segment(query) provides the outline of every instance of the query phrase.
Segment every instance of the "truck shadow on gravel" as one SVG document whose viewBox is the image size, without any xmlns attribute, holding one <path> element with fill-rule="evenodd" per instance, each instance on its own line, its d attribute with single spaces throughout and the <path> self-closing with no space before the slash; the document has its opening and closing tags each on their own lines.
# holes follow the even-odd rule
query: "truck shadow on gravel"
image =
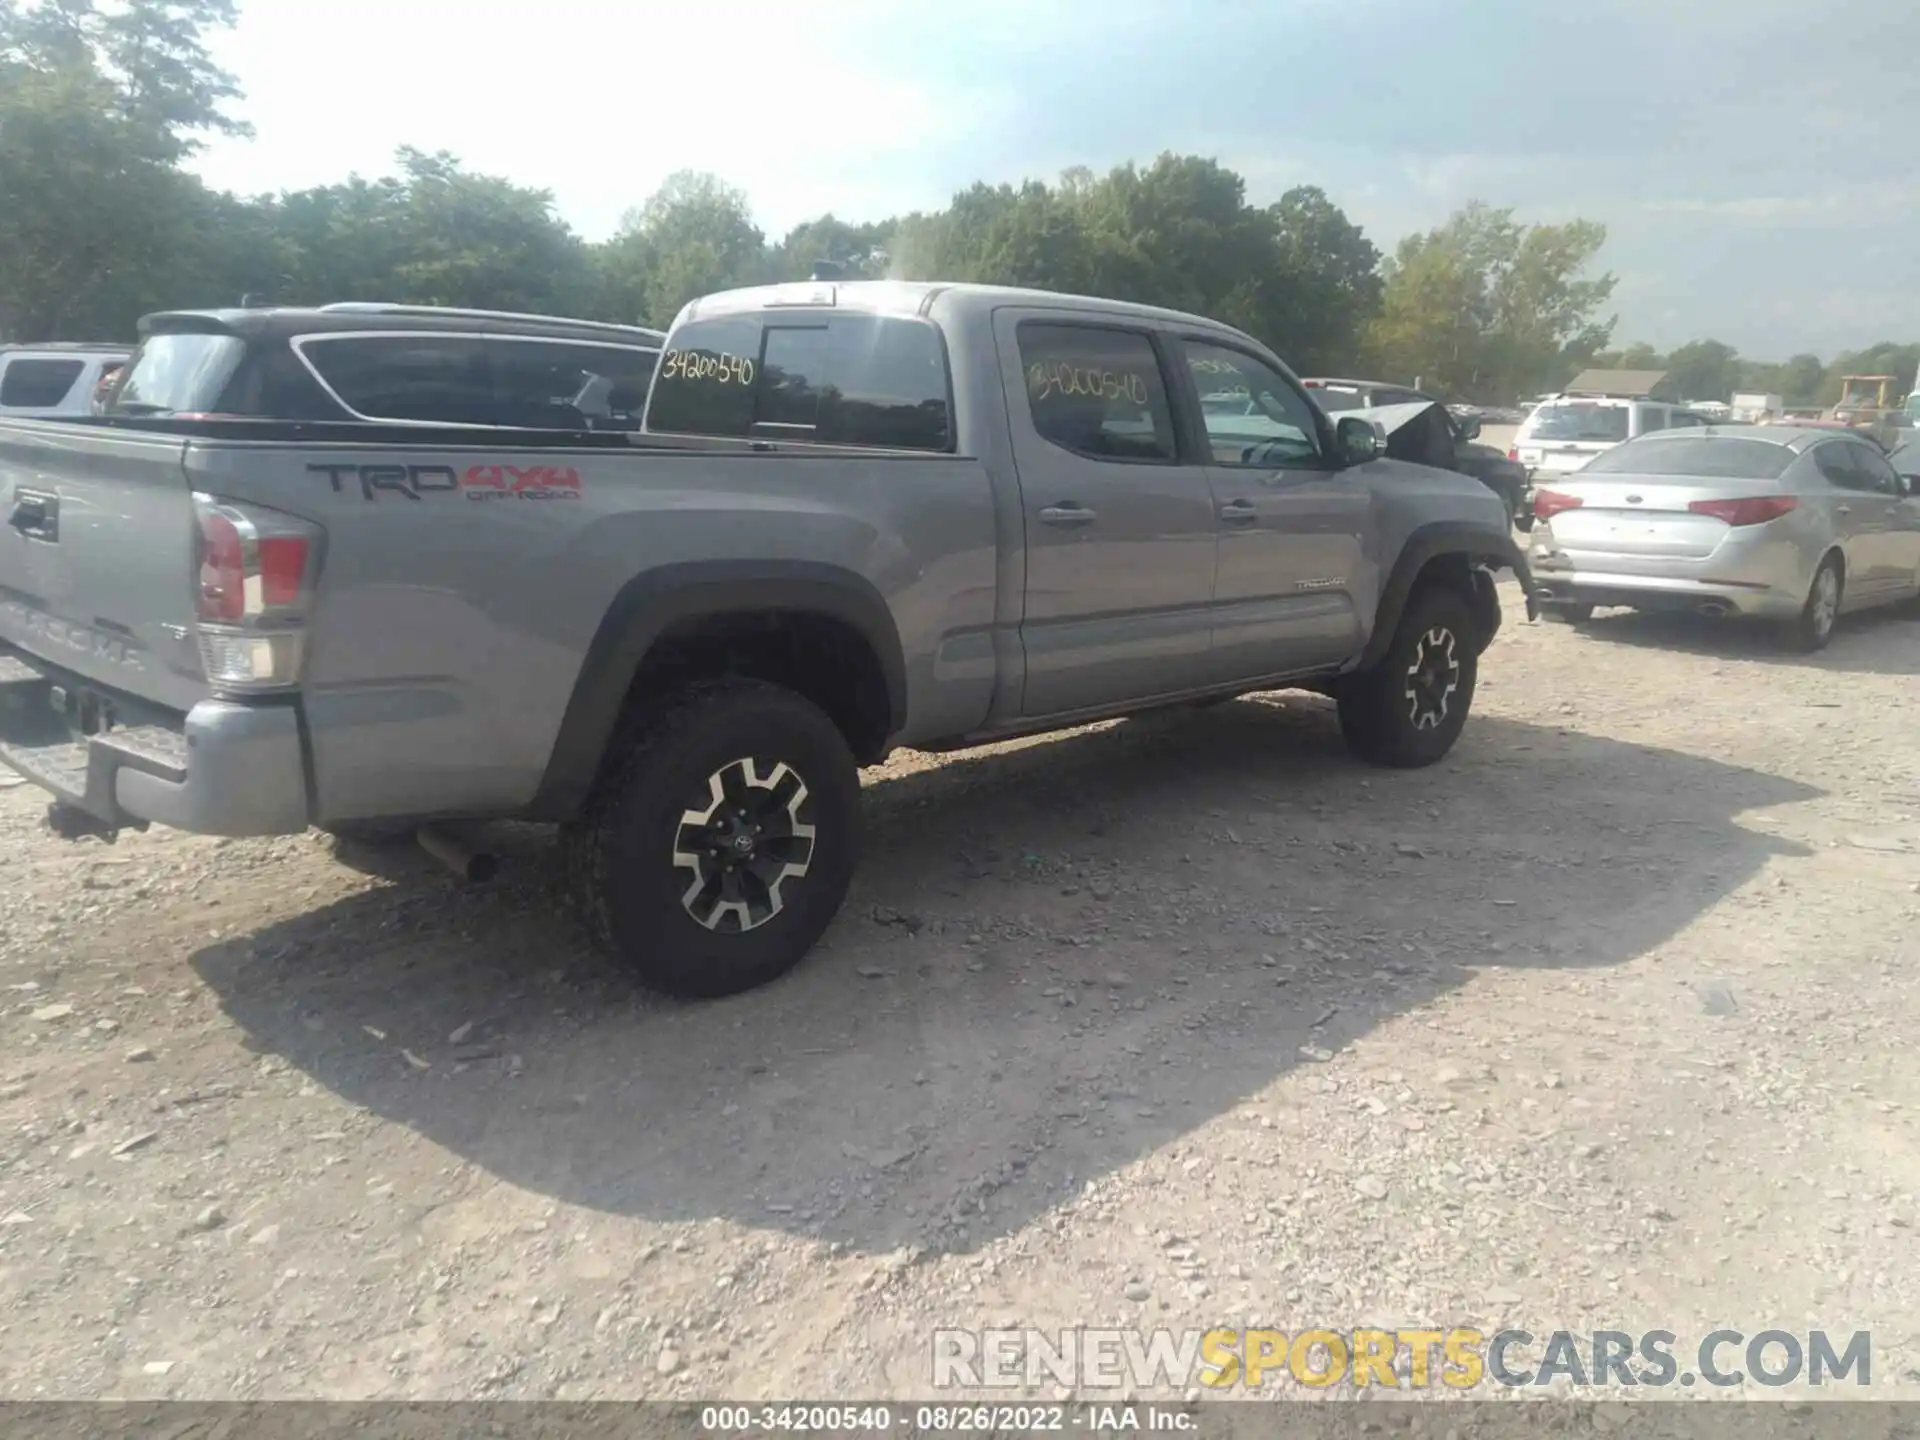
<svg viewBox="0 0 1920 1440">
<path fill-rule="evenodd" d="M 854 895 L 821 950 L 788 979 L 734 1001 L 685 1006 L 637 995 L 555 906 L 553 849 L 534 838 L 492 888 L 462 891 L 410 850 L 388 856 L 396 884 L 201 950 L 193 963 L 256 1050 L 282 1057 L 317 1083 L 499 1179 L 572 1205 L 669 1224 L 724 1220 L 842 1243 L 858 1252 L 970 1250 L 1032 1222 L 1085 1184 L 1238 1110 L 1273 1082 L 1468 982 L 1478 967 L 1606 968 L 1657 946 L 1794 845 L 1741 827 L 1741 813 L 1813 798 L 1809 787 L 1705 758 L 1480 716 L 1449 763 L 1428 771 L 1389 774 L 1347 760 L 1324 701 L 1268 697 L 1081 732 L 869 782 L 869 853 Z M 426 1180 L 443 1162 L 388 1130 L 372 1134 L 367 1162 Z"/>
<path fill-rule="evenodd" d="M 1810 654 L 1797 654 L 1783 649 L 1770 627 L 1744 621 L 1715 621 L 1699 617 L 1618 611 L 1597 615 L 1586 627 L 1587 639 L 1613 644 L 1670 651 L 1720 660 L 1747 660 L 1815 671 L 1900 676 L 1920 675 L 1920 602 L 1853 613 L 1841 618 L 1826 649 Z"/>
</svg>

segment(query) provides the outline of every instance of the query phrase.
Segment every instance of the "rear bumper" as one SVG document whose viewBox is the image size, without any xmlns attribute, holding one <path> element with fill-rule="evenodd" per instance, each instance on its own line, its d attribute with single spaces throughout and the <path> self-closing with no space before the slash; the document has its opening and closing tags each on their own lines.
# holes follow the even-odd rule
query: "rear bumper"
<svg viewBox="0 0 1920 1440">
<path fill-rule="evenodd" d="M 107 828 L 141 828 L 152 822 L 191 832 L 236 837 L 301 833 L 309 824 L 308 786 L 298 711 L 293 705 L 262 705 L 207 699 L 182 716 L 129 705 L 131 724 L 104 733 L 75 739 L 48 700 L 53 687 L 68 683 L 61 671 L 0 643 L 0 760 L 62 803 L 88 814 Z"/>
<path fill-rule="evenodd" d="M 1577 546 L 1563 548 L 1550 523 L 1534 530 L 1530 556 L 1543 601 L 1788 620 L 1804 607 L 1811 578 L 1806 555 L 1819 552 L 1794 533 L 1777 533 L 1777 526 L 1769 525 L 1732 530 L 1704 555 L 1653 556 L 1617 553 Z"/>
<path fill-rule="evenodd" d="M 1678 577 L 1658 577 L 1573 568 L 1553 569 L 1542 566 L 1536 573 L 1538 597 L 1542 604 L 1588 604 L 1677 612 L 1790 620 L 1803 607 L 1805 596 L 1766 585 L 1736 585 Z"/>
</svg>

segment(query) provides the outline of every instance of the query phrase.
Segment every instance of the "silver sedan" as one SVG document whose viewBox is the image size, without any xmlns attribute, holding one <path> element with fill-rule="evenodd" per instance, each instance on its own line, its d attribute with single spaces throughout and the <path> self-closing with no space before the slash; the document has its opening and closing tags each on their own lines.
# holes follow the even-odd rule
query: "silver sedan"
<svg viewBox="0 0 1920 1440">
<path fill-rule="evenodd" d="M 1897 464 L 1871 439 L 1828 429 L 1740 426 L 1654 432 L 1619 445 L 1536 493 L 1530 558 L 1546 612 L 1580 624 L 1600 605 L 1752 617 L 1777 622 L 1788 645 L 1808 651 L 1826 645 L 1838 615 L 1920 595 L 1920 450 L 1896 450 Z"/>
</svg>

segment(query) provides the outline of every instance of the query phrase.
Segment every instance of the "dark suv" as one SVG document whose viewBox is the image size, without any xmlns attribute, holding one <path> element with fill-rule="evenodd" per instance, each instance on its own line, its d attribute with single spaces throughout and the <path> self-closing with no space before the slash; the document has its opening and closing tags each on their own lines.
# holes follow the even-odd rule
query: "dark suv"
<svg viewBox="0 0 1920 1440">
<path fill-rule="evenodd" d="M 1306 378 L 1302 382 L 1324 411 L 1335 415 L 1340 411 L 1426 403 L 1438 407 L 1451 438 L 1452 462 L 1446 467 L 1473 476 L 1501 496 L 1515 525 L 1525 532 L 1533 523 L 1527 469 L 1492 446 L 1475 443 L 1481 427 L 1478 418 L 1461 419 L 1432 397 L 1407 387 L 1365 380 L 1334 378 Z"/>
<path fill-rule="evenodd" d="M 509 313 L 351 301 L 317 307 L 245 308 L 155 313 L 140 321 L 140 347 L 105 406 L 110 414 L 307 421 L 339 421 L 560 430 L 637 430 L 664 335 L 642 327 Z"/>
</svg>

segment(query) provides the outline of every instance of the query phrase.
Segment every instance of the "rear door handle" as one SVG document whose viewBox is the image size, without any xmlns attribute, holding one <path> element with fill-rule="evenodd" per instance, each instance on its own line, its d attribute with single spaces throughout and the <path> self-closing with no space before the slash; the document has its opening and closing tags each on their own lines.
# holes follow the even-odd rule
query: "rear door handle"
<svg viewBox="0 0 1920 1440">
<path fill-rule="evenodd" d="M 1851 507 L 1846 505 L 1838 505 L 1835 510 L 1836 515 L 1845 516 L 1851 514 Z"/>
<path fill-rule="evenodd" d="M 1097 518 L 1095 511 L 1070 502 L 1045 507 L 1038 513 L 1043 523 L 1056 526 L 1079 526 L 1091 523 Z"/>
<path fill-rule="evenodd" d="M 1258 510 L 1251 502 L 1244 500 L 1236 500 L 1220 505 L 1218 513 L 1219 517 L 1224 523 L 1246 523 L 1258 520 Z"/>
</svg>

